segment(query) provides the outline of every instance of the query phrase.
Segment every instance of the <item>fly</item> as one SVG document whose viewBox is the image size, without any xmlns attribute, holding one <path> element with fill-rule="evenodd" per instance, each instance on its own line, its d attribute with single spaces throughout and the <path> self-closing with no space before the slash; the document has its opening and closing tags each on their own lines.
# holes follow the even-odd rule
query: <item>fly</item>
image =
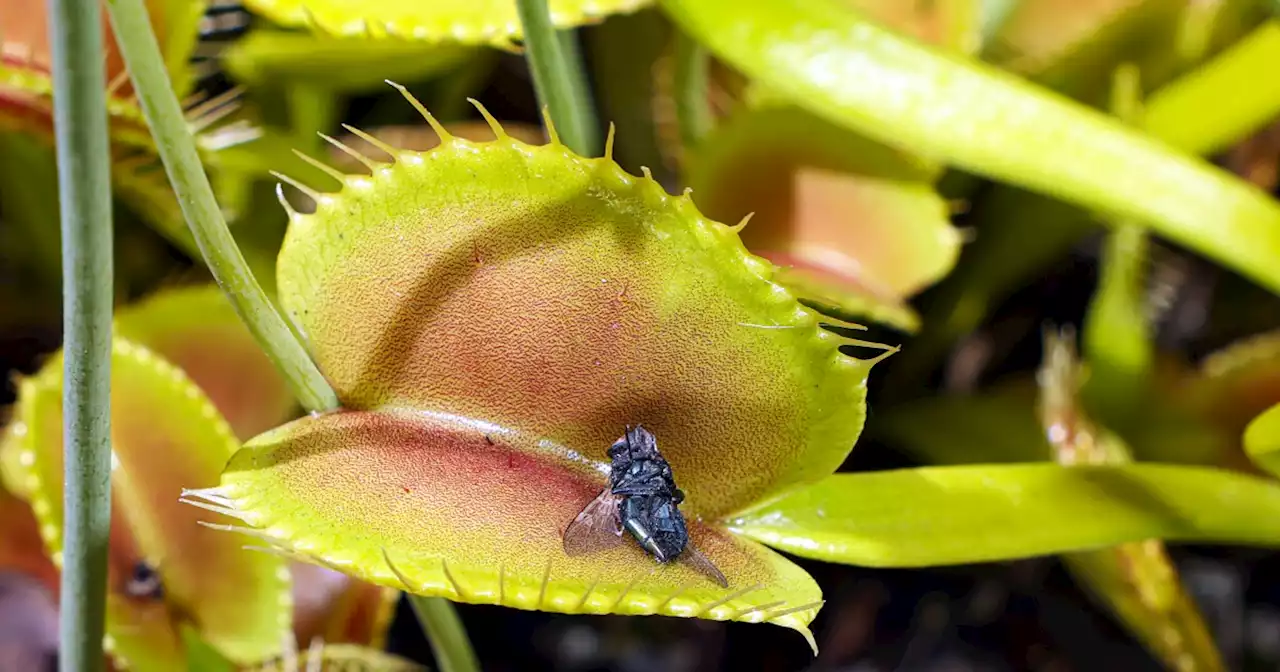
<svg viewBox="0 0 1280 672">
<path fill-rule="evenodd" d="M 136 599 L 158 600 L 163 598 L 164 594 L 163 587 L 159 573 L 147 561 L 139 560 L 134 566 L 124 586 L 124 593 L 129 597 Z"/>
<path fill-rule="evenodd" d="M 660 455 L 654 435 L 639 425 L 626 428 L 625 434 L 607 450 L 611 461 L 610 484 L 569 524 L 564 533 L 563 544 L 566 554 L 572 556 L 604 550 L 623 543 L 623 531 L 629 533 L 645 551 L 662 563 L 681 560 L 726 588 L 728 584 L 723 574 L 690 544 L 686 523 L 678 507 L 685 495 L 676 487 L 670 464 Z"/>
</svg>

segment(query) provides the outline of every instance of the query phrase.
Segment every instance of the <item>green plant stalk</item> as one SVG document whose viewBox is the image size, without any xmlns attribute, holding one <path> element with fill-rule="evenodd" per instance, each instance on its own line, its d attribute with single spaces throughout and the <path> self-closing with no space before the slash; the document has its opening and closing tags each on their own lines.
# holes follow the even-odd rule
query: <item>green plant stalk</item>
<svg viewBox="0 0 1280 672">
<path fill-rule="evenodd" d="M 709 56 L 705 49 L 682 31 L 675 31 L 675 70 L 674 74 L 675 102 L 682 144 L 686 151 L 692 150 L 712 127 L 713 123 L 708 97 Z"/>
<path fill-rule="evenodd" d="M 442 672 L 472 672 L 479 669 L 478 662 L 456 611 L 447 600 L 410 594 L 409 600 L 414 612 L 427 635 L 438 669 Z"/>
<path fill-rule="evenodd" d="M 329 409 L 338 405 L 336 396 L 251 273 L 228 228 L 197 153 L 195 144 L 169 80 L 143 0 L 109 0 L 107 4 L 120 48 L 160 155 L 185 217 L 208 266 L 215 279 L 231 300 L 237 312 L 274 364 L 284 375 L 296 397 L 309 411 Z"/>
<path fill-rule="evenodd" d="M 299 402 L 310 411 L 330 410 L 339 406 L 337 397 L 254 278 L 227 227 L 169 81 L 143 0 L 108 0 L 108 8 L 120 48 L 160 154 L 184 214 L 210 270 L 262 348 L 286 378 Z M 439 661 L 442 668 L 465 672 L 476 669 L 475 656 L 450 604 L 441 598 L 432 598 L 428 609 L 422 609 L 424 630 L 441 632 L 450 639 L 440 646 L 452 668 Z"/>
<path fill-rule="evenodd" d="M 599 154 L 600 134 L 591 99 L 586 86 L 585 74 L 575 48 L 567 50 L 551 21 L 547 0 L 517 0 L 518 13 L 521 21 L 527 58 L 540 105 L 547 110 L 563 143 L 570 149 L 583 156 L 595 156 Z"/>
<path fill-rule="evenodd" d="M 112 210 L 101 7 L 93 0 L 48 0 L 54 88 L 54 110 L 62 237 L 64 361 L 64 533 L 60 596 L 60 669 L 65 672 L 103 669 L 108 540 L 110 527 L 110 370 L 113 287 L 112 256 Z"/>
</svg>

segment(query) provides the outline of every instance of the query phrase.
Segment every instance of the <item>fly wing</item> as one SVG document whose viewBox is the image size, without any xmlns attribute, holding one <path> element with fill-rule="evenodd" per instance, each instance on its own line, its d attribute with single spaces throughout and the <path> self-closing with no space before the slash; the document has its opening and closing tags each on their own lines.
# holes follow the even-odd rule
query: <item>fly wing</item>
<svg viewBox="0 0 1280 672">
<path fill-rule="evenodd" d="M 569 523 L 563 535 L 563 547 L 566 554 L 570 556 L 581 555 L 605 550 L 623 543 L 623 530 L 620 519 L 619 510 L 620 496 L 613 494 L 607 487 L 583 509 L 574 520 Z"/>
<path fill-rule="evenodd" d="M 690 543 L 685 548 L 680 557 L 680 560 L 692 568 L 710 578 L 724 588 L 728 588 L 728 581 L 721 571 L 707 558 L 703 555 Z"/>
</svg>

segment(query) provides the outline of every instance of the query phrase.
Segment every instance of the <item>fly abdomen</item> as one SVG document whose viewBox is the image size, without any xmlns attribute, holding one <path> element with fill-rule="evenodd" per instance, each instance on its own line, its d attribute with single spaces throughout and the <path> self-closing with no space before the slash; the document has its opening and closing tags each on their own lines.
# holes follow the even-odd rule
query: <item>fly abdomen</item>
<svg viewBox="0 0 1280 672">
<path fill-rule="evenodd" d="M 625 498 L 619 511 L 624 528 L 630 532 L 643 547 L 661 562 L 669 562 L 677 558 L 683 551 L 688 542 L 688 536 L 685 522 L 672 498 L 667 496 L 631 496 Z"/>
</svg>

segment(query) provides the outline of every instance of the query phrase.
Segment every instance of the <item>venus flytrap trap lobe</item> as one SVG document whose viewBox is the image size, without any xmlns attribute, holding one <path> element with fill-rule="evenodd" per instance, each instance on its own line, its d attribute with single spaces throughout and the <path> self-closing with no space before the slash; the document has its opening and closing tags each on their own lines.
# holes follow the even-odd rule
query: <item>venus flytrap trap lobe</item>
<svg viewBox="0 0 1280 672">
<path fill-rule="evenodd" d="M 779 266 L 775 280 L 823 312 L 915 331 L 920 321 L 906 299 L 941 278 L 954 266 L 962 239 L 950 222 L 947 204 L 933 187 L 937 171 L 921 159 L 860 136 L 792 106 L 775 104 L 761 108 L 738 108 L 701 142 L 698 152 L 687 161 L 687 179 L 695 191 L 694 200 L 713 217 L 729 220 L 753 209 L 757 222 L 742 234 L 743 241 L 752 251 Z"/>
<path fill-rule="evenodd" d="M 687 195 L 671 196 L 649 178 L 629 176 L 612 161 L 610 140 L 603 158 L 579 157 L 560 144 L 551 124 L 548 145 L 530 146 L 513 138 L 481 107 L 496 139 L 477 143 L 453 136 L 399 86 L 440 137 L 440 146 L 422 153 L 380 145 L 390 162 L 362 158 L 370 174 L 334 175 L 344 187 L 332 195 L 315 192 L 316 211 L 307 215 L 289 207 L 290 229 L 279 262 L 280 299 L 346 410 L 306 417 L 255 438 L 231 460 L 218 487 L 187 492 L 184 501 L 240 519 L 239 529 L 279 549 L 384 585 L 455 600 L 572 613 L 660 614 L 780 624 L 805 634 L 822 598 L 811 578 L 783 558 L 720 527 L 722 517 L 784 489 L 826 476 L 842 462 L 862 427 L 866 373 L 896 348 L 852 339 L 820 328 L 833 322 L 800 305 L 789 291 L 771 281 L 773 266 L 745 251 L 733 228 L 702 218 Z M 659 566 L 634 543 L 588 557 L 567 557 L 561 546 L 562 531 L 604 485 L 605 451 L 626 424 L 642 422 L 656 434 L 686 496 L 683 507 L 693 542 L 729 579 L 725 589 L 686 566 Z M 862 361 L 841 353 L 844 346 L 869 346 L 886 352 Z"/>
<path fill-rule="evenodd" d="M 479 0 L 463 3 L 446 0 L 428 0 L 424 2 L 407 2 L 403 0 L 248 0 L 245 4 L 254 12 L 285 26 L 305 26 L 315 31 L 350 37 L 361 36 L 373 39 L 401 39 L 483 45 L 512 49 L 522 34 L 514 0 Z M 558 28 L 567 28 L 598 21 L 611 14 L 630 12 L 651 4 L 651 0 L 551 0 L 550 5 L 552 22 Z"/>
<path fill-rule="evenodd" d="M 245 664 L 271 656 L 278 646 L 279 634 L 288 630 L 291 606 L 289 573 L 280 558 L 244 552 L 240 543 L 229 543 L 195 525 L 197 517 L 173 500 L 178 483 L 211 483 L 237 445 L 230 428 L 204 394 L 183 372 L 143 347 L 116 336 L 113 346 L 113 499 L 116 516 L 112 522 L 107 609 L 107 649 L 118 664 L 141 671 L 171 669 L 183 658 L 178 630 L 185 622 L 197 623 L 200 636 L 228 657 Z M 22 380 L 19 405 L 4 450 L 17 458 L 5 464 L 7 480 L 20 480 L 54 564 L 62 564 L 60 419 L 61 356 L 53 358 L 38 375 Z M 134 578 L 142 565 L 156 570 L 163 593 L 139 592 Z M 222 593 L 217 584 L 237 586 L 235 594 Z M 219 576 L 218 584 L 206 581 L 210 574 Z"/>
<path fill-rule="evenodd" d="M 0 100 L 10 105 L 0 105 L 0 120 L 23 109 L 46 116 L 53 92 L 49 42 L 46 34 L 48 17 L 42 6 L 11 0 L 0 1 Z M 204 11 L 204 3 L 196 0 L 146 0 L 147 7 L 163 43 L 161 47 L 165 65 L 180 96 L 185 96 L 194 85 L 194 72 L 188 62 L 196 41 L 198 23 Z M 113 142 L 143 148 L 154 146 L 135 95 L 130 86 L 124 63 L 104 14 L 106 82 L 106 107 L 110 121 Z"/>
<path fill-rule="evenodd" d="M 291 417 L 296 404 L 284 383 L 216 285 L 171 288 L 116 312 L 114 333 L 164 359 L 199 386 L 236 435 L 246 439 Z M 206 571 L 202 559 L 220 563 L 228 558 L 169 550 L 142 556 L 127 505 L 140 499 L 123 496 L 125 489 L 165 488 L 152 501 L 142 498 L 149 510 L 174 509 L 185 514 L 163 520 L 158 535 L 181 550 L 191 534 L 218 535 L 193 528 L 189 508 L 177 503 L 165 483 L 215 482 L 225 459 L 236 447 L 218 443 L 222 456 L 203 477 L 126 478 L 116 483 L 116 513 L 124 522 L 113 529 L 110 554 L 115 579 L 109 585 L 108 632 L 117 633 L 111 644 L 114 662 L 139 671 L 175 669 L 184 653 L 193 653 L 187 636 L 179 645 L 166 610 L 187 623 L 205 623 L 208 613 L 225 607 L 214 600 L 189 600 L 187 591 L 164 591 L 174 572 L 165 556 L 195 563 L 195 572 Z M 0 475 L 13 497 L 0 490 L 7 544 L 0 544 L 0 571 L 15 571 L 57 588 L 58 571 L 46 555 L 34 510 L 16 497 L 31 499 L 34 486 L 27 484 L 30 468 L 48 460 L 39 457 L 57 437 L 47 432 L 29 433 L 29 419 L 48 412 L 48 395 L 55 395 L 56 372 L 45 372 L 24 381 L 13 421 L 0 442 Z M 293 627 L 283 639 L 381 647 L 397 593 L 393 589 L 368 584 L 311 564 L 292 564 Z M 167 435 L 174 445 L 209 447 L 206 430 L 214 423 L 188 422 L 179 437 L 163 422 L 127 423 L 112 440 L 122 450 L 133 452 Z M 137 381 L 123 388 L 128 397 L 115 403 L 130 407 L 151 383 L 171 387 L 179 377 L 146 376 L 140 387 Z M 180 468 L 185 451 L 151 453 L 153 469 Z M 160 396 L 190 395 L 191 387 L 178 383 L 178 395 L 165 386 Z M 251 565 L 261 560 L 253 553 L 237 553 L 239 559 Z M 35 499 L 41 518 L 49 515 L 49 502 Z M 252 586 L 239 585 L 241 601 L 251 600 Z M 238 575 L 224 566 L 212 569 L 224 576 Z M 204 637 L 198 625 L 192 635 Z M 130 435 L 130 430 L 140 431 L 147 436 Z"/>
</svg>

